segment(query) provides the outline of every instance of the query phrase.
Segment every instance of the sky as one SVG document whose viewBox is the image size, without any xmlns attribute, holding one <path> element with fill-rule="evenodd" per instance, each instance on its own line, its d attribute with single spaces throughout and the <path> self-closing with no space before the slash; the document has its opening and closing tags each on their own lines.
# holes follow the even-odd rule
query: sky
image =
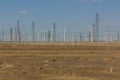
<svg viewBox="0 0 120 80">
<path fill-rule="evenodd" d="M 89 25 L 95 24 L 95 17 L 96 13 L 99 13 L 99 18 L 100 16 L 99 23 L 100 24 L 99 27 L 101 32 L 104 31 L 120 31 L 120 0 L 0 0 L 0 29 L 3 30 L 3 29 L 7 31 L 11 27 L 15 27 L 18 19 L 20 22 L 20 24 L 21 30 L 26 31 L 26 32 L 31 30 L 31 25 L 34 20 L 36 24 L 36 31 L 47 30 L 51 29 L 52 27 L 52 23 L 55 22 L 56 24 L 57 31 L 63 31 L 66 26 L 67 28 L 67 30 L 73 32 L 88 32 L 89 29 L 88 26 Z"/>
</svg>

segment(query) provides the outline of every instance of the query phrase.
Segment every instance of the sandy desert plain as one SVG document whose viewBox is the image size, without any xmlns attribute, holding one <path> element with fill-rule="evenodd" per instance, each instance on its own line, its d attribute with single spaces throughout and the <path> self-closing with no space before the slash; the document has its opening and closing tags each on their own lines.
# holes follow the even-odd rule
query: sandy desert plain
<svg viewBox="0 0 120 80">
<path fill-rule="evenodd" d="M 24 42 L 0 42 L 0 80 L 120 80 L 120 43 L 118 42 L 93 42 L 65 42 L 67 43 L 61 42 L 52 43 Z"/>
</svg>

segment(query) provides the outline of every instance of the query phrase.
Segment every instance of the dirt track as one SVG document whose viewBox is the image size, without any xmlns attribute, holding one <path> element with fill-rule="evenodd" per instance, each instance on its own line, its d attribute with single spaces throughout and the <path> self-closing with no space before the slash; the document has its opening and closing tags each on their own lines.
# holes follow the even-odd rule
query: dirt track
<svg viewBox="0 0 120 80">
<path fill-rule="evenodd" d="M 0 80 L 120 80 L 120 43 L 65 43 L 39 43 L 0 43 Z"/>
</svg>

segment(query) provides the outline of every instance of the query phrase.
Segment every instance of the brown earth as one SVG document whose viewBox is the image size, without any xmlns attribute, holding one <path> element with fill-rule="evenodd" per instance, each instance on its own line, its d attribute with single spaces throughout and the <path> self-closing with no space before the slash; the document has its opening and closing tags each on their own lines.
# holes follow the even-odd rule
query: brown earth
<svg viewBox="0 0 120 80">
<path fill-rule="evenodd" d="M 0 46 L 0 80 L 120 80 L 120 44 L 119 42 L 111 43 L 85 43 L 87 42 L 79 43 L 75 43 L 71 42 L 65 43 L 22 43 L 24 42 L 18 43 L 14 43 L 7 42 L 9 43 L 2 43 L 1 41 Z"/>
</svg>

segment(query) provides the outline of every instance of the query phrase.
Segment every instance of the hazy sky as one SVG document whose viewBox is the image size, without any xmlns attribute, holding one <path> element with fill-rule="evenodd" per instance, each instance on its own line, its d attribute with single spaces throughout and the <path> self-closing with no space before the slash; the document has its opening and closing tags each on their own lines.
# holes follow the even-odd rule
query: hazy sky
<svg viewBox="0 0 120 80">
<path fill-rule="evenodd" d="M 57 30 L 58 30 L 62 31 L 67 25 L 68 29 L 68 30 L 72 31 L 83 32 L 87 32 L 88 30 L 88 25 L 93 25 L 91 24 L 95 23 L 95 16 L 97 12 L 99 13 L 100 17 L 100 30 L 103 31 L 111 30 L 115 31 L 120 30 L 120 0 L 0 0 L 0 29 L 4 29 L 17 26 L 16 25 L 16 21 L 19 20 L 20 20 L 21 24 L 21 29 L 28 30 L 30 30 L 32 21 L 35 21 L 37 26 L 36 27 L 37 30 L 45 29 L 46 30 L 51 29 L 53 21 L 55 21 L 57 26 Z"/>
</svg>

